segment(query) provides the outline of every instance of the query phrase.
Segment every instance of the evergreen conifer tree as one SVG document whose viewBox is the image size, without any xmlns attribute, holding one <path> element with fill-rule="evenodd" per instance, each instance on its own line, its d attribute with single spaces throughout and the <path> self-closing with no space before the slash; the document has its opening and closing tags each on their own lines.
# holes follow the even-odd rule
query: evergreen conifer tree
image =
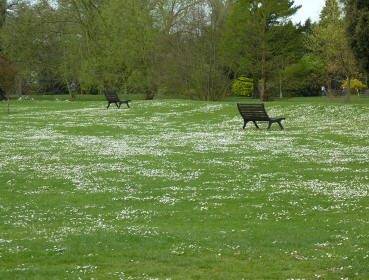
<svg viewBox="0 0 369 280">
<path fill-rule="evenodd" d="M 267 98 L 266 93 L 266 80 L 271 73 L 273 68 L 273 58 L 277 57 L 286 49 L 280 42 L 280 35 L 284 26 L 288 21 L 289 17 L 296 13 L 300 6 L 294 6 L 294 1 L 290 0 L 261 0 L 257 1 L 251 0 L 240 0 L 235 3 L 228 21 L 227 30 L 224 35 L 223 46 L 224 51 L 233 65 L 231 67 L 236 68 L 240 72 L 246 73 L 253 76 L 254 80 L 261 80 L 261 85 L 260 100 L 263 101 Z M 239 62 L 235 63 L 236 59 Z"/>
<path fill-rule="evenodd" d="M 342 12 L 338 4 L 337 0 L 326 0 L 325 5 L 322 10 L 320 14 L 320 23 L 319 21 L 320 26 L 325 27 L 326 27 L 330 24 L 342 25 L 342 21 L 341 20 L 342 16 Z"/>
<path fill-rule="evenodd" d="M 347 29 L 351 47 L 357 60 L 364 70 L 369 73 L 369 0 L 348 0 L 346 4 L 346 16 L 348 23 Z"/>
</svg>

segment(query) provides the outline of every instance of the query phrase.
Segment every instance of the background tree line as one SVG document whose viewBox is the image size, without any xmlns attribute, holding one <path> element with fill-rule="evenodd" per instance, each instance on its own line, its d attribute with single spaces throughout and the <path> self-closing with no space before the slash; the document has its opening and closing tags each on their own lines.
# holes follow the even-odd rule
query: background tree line
<svg viewBox="0 0 369 280">
<path fill-rule="evenodd" d="M 327 0 L 318 23 L 313 23 L 309 20 L 302 24 L 293 24 L 290 19 L 299 8 L 292 0 L 90 0 L 64 0 L 12 1 L 0 0 L 0 92 L 5 98 L 5 93 L 13 92 L 18 95 L 30 93 L 69 93 L 73 99 L 75 93 L 97 93 L 106 88 L 113 88 L 123 93 L 145 93 L 148 100 L 159 94 L 205 100 L 219 100 L 232 91 L 232 85 L 236 80 L 250 90 L 244 92 L 262 100 L 267 100 L 274 96 L 309 95 L 318 95 L 323 84 L 329 89 L 341 86 L 342 81 L 356 79 L 366 81 L 365 74 L 369 69 L 368 7 L 365 0 Z"/>
</svg>

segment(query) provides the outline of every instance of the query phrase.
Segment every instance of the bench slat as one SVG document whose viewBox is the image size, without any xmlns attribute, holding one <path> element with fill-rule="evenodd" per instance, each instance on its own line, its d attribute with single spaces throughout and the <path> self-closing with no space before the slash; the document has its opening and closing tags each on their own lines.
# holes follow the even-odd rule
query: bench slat
<svg viewBox="0 0 369 280">
<path fill-rule="evenodd" d="M 240 108 L 239 106 L 240 110 L 247 110 L 260 111 L 264 111 L 264 108 L 258 107 L 248 107 L 240 106 Z"/>
</svg>

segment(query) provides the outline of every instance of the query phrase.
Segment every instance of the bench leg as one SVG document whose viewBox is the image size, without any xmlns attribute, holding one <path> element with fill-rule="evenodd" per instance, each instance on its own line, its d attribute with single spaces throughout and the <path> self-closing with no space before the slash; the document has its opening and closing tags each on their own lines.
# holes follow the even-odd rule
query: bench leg
<svg viewBox="0 0 369 280">
<path fill-rule="evenodd" d="M 270 130 L 271 126 L 273 122 L 271 121 L 269 121 L 268 125 L 267 130 Z"/>
<path fill-rule="evenodd" d="M 244 129 L 245 129 L 246 126 L 249 121 L 244 120 L 243 130 Z"/>
<path fill-rule="evenodd" d="M 119 110 L 120 107 L 120 103 L 118 106 L 118 102 L 115 102 L 116 105 Z"/>
<path fill-rule="evenodd" d="M 277 121 L 269 121 L 269 123 L 267 129 L 268 131 L 270 129 L 272 124 L 275 122 L 277 122 L 279 125 L 281 129 L 281 130 L 285 130 L 284 129 L 281 123 L 281 120 Z"/>
<path fill-rule="evenodd" d="M 129 109 L 130 107 L 127 101 L 122 101 L 118 104 L 121 105 L 122 104 L 126 104 Z M 119 107 L 120 107 L 121 106 L 119 106 Z"/>
<path fill-rule="evenodd" d="M 111 102 L 108 102 L 107 110 L 110 106 Z"/>
<path fill-rule="evenodd" d="M 253 121 L 253 122 L 257 129 L 258 128 L 259 130 L 259 127 L 256 122 L 257 121 Z"/>
<path fill-rule="evenodd" d="M 278 121 L 279 127 L 280 125 L 281 130 L 284 130 L 283 125 L 282 127 L 281 121 Z"/>
</svg>

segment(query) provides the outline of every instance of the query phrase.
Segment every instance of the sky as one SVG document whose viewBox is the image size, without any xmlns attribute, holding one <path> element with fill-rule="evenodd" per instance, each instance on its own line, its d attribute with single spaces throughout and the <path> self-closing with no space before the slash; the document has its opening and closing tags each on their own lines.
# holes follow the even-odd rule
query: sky
<svg viewBox="0 0 369 280">
<path fill-rule="evenodd" d="M 302 5 L 302 6 L 298 11 L 292 18 L 293 22 L 297 23 L 299 22 L 304 23 L 306 19 L 310 17 L 311 18 L 313 22 L 319 20 L 319 16 L 322 9 L 325 3 L 325 0 L 295 0 L 295 5 Z"/>
</svg>

